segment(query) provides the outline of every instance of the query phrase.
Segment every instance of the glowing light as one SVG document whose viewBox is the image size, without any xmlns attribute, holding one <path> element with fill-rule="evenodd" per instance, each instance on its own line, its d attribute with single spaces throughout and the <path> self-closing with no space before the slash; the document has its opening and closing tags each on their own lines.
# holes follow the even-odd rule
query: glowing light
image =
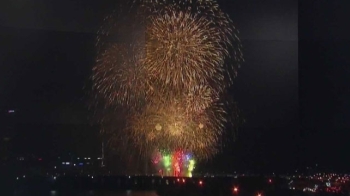
<svg viewBox="0 0 350 196">
<path fill-rule="evenodd" d="M 158 122 L 156 126 L 157 127 L 155 127 L 157 131 L 159 131 L 163 128 L 162 127 Z"/>
<path fill-rule="evenodd" d="M 163 157 L 163 162 L 165 167 L 168 168 L 171 164 L 170 157 L 171 156 L 167 155 Z"/>
<path fill-rule="evenodd" d="M 237 108 L 228 108 L 228 101 L 225 97 L 227 88 L 232 84 L 238 68 L 243 61 L 240 42 L 237 32 L 230 19 L 219 7 L 218 3 L 213 0 L 176 1 L 160 0 L 135 0 L 131 7 L 136 14 L 126 14 L 122 17 L 117 17 L 113 14 L 107 17 L 98 33 L 96 46 L 98 51 L 95 65 L 92 70 L 92 79 L 95 104 L 102 107 L 102 112 L 96 116 L 102 126 L 101 133 L 111 136 L 109 143 L 127 154 L 133 148 L 145 157 L 151 157 L 155 149 L 164 149 L 168 151 L 160 158 L 152 158 L 152 162 L 158 166 L 162 164 L 167 175 L 185 175 L 192 176 L 195 163 L 192 157 L 184 157 L 182 153 L 176 153 L 181 148 L 193 154 L 197 161 L 211 158 L 219 151 L 218 144 L 223 136 L 227 125 L 236 118 L 228 114 Z M 121 129 L 114 126 L 117 111 L 125 117 L 125 126 Z M 129 37 L 121 44 L 114 40 L 122 33 Z M 120 139 L 127 142 L 120 145 Z M 114 13 L 123 15 L 123 11 Z"/>
</svg>

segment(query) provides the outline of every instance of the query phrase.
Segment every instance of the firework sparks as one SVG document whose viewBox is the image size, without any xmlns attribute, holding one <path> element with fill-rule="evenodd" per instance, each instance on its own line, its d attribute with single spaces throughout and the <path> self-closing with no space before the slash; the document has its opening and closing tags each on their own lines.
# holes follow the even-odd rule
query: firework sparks
<svg viewBox="0 0 350 196">
<path fill-rule="evenodd" d="M 172 167 L 173 171 L 180 172 L 184 155 L 178 152 L 192 152 L 198 160 L 210 158 L 218 152 L 218 146 L 224 134 L 224 129 L 228 121 L 235 120 L 237 116 L 230 116 L 226 113 L 228 106 L 222 96 L 230 85 L 237 73 L 237 69 L 243 61 L 240 41 L 237 35 L 237 31 L 228 16 L 221 11 L 215 0 L 135 0 L 125 16 L 120 18 L 112 14 L 106 18 L 97 38 L 98 57 L 96 65 L 93 69 L 93 88 L 103 99 L 107 104 L 107 109 L 122 106 L 130 113 L 123 115 L 125 127 L 116 129 L 113 123 L 113 112 L 102 117 L 103 126 L 111 136 L 111 141 L 125 141 L 124 148 L 132 147 L 136 149 L 145 157 L 150 157 L 155 149 L 164 149 L 169 153 L 159 152 L 157 156 L 153 155 L 152 161 L 156 164 L 162 163 L 165 168 Z M 187 160 L 186 164 L 190 173 L 194 168 L 194 160 Z M 119 16 L 126 12 L 122 9 Z"/>
<path fill-rule="evenodd" d="M 134 49 L 138 47 L 133 47 L 122 45 L 114 45 L 103 53 L 102 53 L 97 61 L 97 65 L 93 69 L 93 75 L 94 89 L 105 99 L 107 103 L 112 105 L 115 104 L 127 105 L 134 104 L 145 99 L 147 95 L 152 91 L 152 87 L 150 83 L 148 83 L 147 77 L 140 63 L 142 54 L 137 54 Z"/>
<path fill-rule="evenodd" d="M 187 12 L 176 12 L 169 8 L 168 12 L 150 17 L 150 24 L 147 28 L 146 35 L 146 41 L 145 68 L 151 73 L 153 78 L 169 86 L 173 89 L 179 90 L 186 89 L 193 86 L 200 85 L 208 83 L 207 79 L 214 76 L 220 78 L 220 73 L 224 60 L 223 52 L 224 48 L 220 44 L 220 32 L 218 28 L 212 26 L 211 22 L 205 19 Z"/>
<path fill-rule="evenodd" d="M 147 150 L 158 148 L 171 150 L 182 149 L 195 153 L 198 158 L 207 158 L 212 156 L 217 150 L 216 146 L 218 139 L 222 133 L 225 120 L 224 117 L 224 111 L 218 107 L 216 111 L 211 106 L 201 113 L 193 113 L 186 110 L 186 104 L 175 100 L 171 103 L 158 103 L 158 105 L 147 105 L 145 109 L 139 114 L 134 114 L 132 119 L 129 124 L 129 129 L 130 137 L 133 138 L 135 144 L 140 146 L 138 147 Z"/>
<path fill-rule="evenodd" d="M 157 168 L 161 175 L 172 176 L 183 176 L 192 177 L 192 173 L 195 167 L 195 160 L 193 156 L 189 153 L 182 150 L 170 151 L 160 150 L 156 150 L 154 154 L 153 155 L 153 163 Z"/>
</svg>

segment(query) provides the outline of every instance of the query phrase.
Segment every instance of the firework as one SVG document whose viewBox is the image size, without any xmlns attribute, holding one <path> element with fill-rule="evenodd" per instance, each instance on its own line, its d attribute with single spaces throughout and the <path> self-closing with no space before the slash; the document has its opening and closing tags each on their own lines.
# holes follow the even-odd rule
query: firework
<svg viewBox="0 0 350 196">
<path fill-rule="evenodd" d="M 192 14 L 188 12 L 176 12 L 171 9 L 168 12 L 150 17 L 150 23 L 147 27 L 146 33 L 145 60 L 145 67 L 154 79 L 159 81 L 164 84 L 168 88 L 181 91 L 190 87 L 209 83 L 208 78 L 216 77 L 220 78 L 220 71 L 224 62 L 223 49 L 220 44 L 220 36 L 219 29 L 212 26 L 212 24 L 204 18 Z"/>
<path fill-rule="evenodd" d="M 145 99 L 152 90 L 152 85 L 148 82 L 147 77 L 140 63 L 142 53 L 136 51 L 137 47 L 122 45 L 113 45 L 100 55 L 97 61 L 97 65 L 93 69 L 93 75 L 94 89 L 107 101 L 105 102 L 111 105 L 115 104 L 128 105 L 133 105 Z"/>
<path fill-rule="evenodd" d="M 195 167 L 195 160 L 192 154 L 187 152 L 182 151 L 184 150 L 179 150 L 172 152 L 167 151 L 163 150 L 158 150 L 154 152 L 153 159 L 152 161 L 158 170 L 159 174 L 163 176 L 183 176 L 192 177 L 192 173 Z"/>
<path fill-rule="evenodd" d="M 103 128 L 115 145 L 128 152 L 132 149 L 139 152 L 142 157 L 152 157 L 153 163 L 167 172 L 169 171 L 175 175 L 189 175 L 194 167 L 194 159 L 186 159 L 190 151 L 198 160 L 210 158 L 218 152 L 218 147 L 225 133 L 224 129 L 235 120 L 238 114 L 232 111 L 238 109 L 223 97 L 237 73 L 237 69 L 243 61 L 240 42 L 236 30 L 228 16 L 221 11 L 216 1 L 208 0 L 135 0 L 128 9 L 123 9 L 107 17 L 103 26 L 99 31 L 96 44 L 98 52 L 96 65 L 93 69 L 93 88 L 106 104 L 104 109 L 114 111 L 102 113 L 101 122 Z M 115 124 L 116 112 L 120 109 L 125 112 L 122 116 L 123 126 Z M 155 149 L 164 149 L 160 151 Z"/>
<path fill-rule="evenodd" d="M 189 13 L 200 18 L 204 19 L 211 24 L 211 26 L 216 28 L 216 34 L 220 36 L 218 42 L 224 50 L 223 50 L 225 57 L 229 63 L 225 63 L 224 66 L 223 73 L 227 79 L 225 81 L 225 85 L 229 86 L 233 82 L 233 78 L 237 76 L 237 70 L 244 61 L 241 42 L 238 36 L 239 32 L 235 27 L 230 17 L 221 10 L 219 4 L 214 0 L 135 0 L 134 3 L 139 4 L 147 10 L 150 15 L 154 15 L 158 14 L 163 15 L 167 15 L 172 12 L 179 13 L 184 12 Z"/>
<path fill-rule="evenodd" d="M 204 111 L 212 105 L 213 103 L 218 101 L 219 97 L 216 91 L 209 86 L 205 85 L 199 85 L 197 86 L 192 86 L 187 93 L 183 96 L 186 102 L 187 110 L 188 111 L 196 113 L 200 113 Z"/>
<path fill-rule="evenodd" d="M 218 139 L 221 135 L 223 130 L 225 120 L 224 115 L 225 112 L 218 106 L 216 110 L 213 105 L 212 105 L 204 111 L 200 113 L 196 113 L 186 110 L 186 103 L 181 102 L 178 100 L 173 100 L 170 104 L 169 101 L 162 103 L 160 102 L 156 105 L 150 104 L 141 112 L 137 114 L 133 114 L 128 126 L 130 137 L 133 138 L 135 144 L 141 149 L 148 151 L 155 149 L 153 148 L 167 149 L 172 151 L 180 149 L 195 153 L 198 158 L 210 158 L 217 150 L 216 146 Z"/>
</svg>

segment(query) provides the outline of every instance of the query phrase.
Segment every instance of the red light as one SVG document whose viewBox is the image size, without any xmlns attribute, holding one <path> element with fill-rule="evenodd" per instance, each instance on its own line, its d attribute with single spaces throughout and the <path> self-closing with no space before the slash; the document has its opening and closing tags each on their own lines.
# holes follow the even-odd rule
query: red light
<svg viewBox="0 0 350 196">
<path fill-rule="evenodd" d="M 179 180 L 181 179 L 177 178 L 177 182 L 181 181 Z"/>
<path fill-rule="evenodd" d="M 233 193 L 238 193 L 238 187 L 235 187 L 232 189 Z"/>
<path fill-rule="evenodd" d="M 42 158 L 39 158 L 38 161 L 42 161 Z"/>
<path fill-rule="evenodd" d="M 269 179 L 269 183 L 272 183 L 272 181 L 273 180 Z"/>
<path fill-rule="evenodd" d="M 185 179 L 181 180 L 184 182 L 182 183 L 185 183 Z"/>
<path fill-rule="evenodd" d="M 203 185 L 203 183 L 200 179 L 199 184 L 199 185 Z"/>
</svg>

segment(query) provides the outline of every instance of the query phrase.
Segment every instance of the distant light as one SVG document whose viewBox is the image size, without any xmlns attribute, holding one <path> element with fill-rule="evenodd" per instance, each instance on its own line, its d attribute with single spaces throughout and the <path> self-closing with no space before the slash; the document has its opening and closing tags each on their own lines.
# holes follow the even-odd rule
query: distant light
<svg viewBox="0 0 350 196">
<path fill-rule="evenodd" d="M 179 180 L 181 179 L 177 178 L 177 182 L 181 181 Z"/>
<path fill-rule="evenodd" d="M 269 183 L 272 183 L 272 181 L 273 180 L 269 179 Z"/>
<path fill-rule="evenodd" d="M 233 192 L 237 193 L 238 191 L 238 187 L 234 187 L 233 190 Z"/>
<path fill-rule="evenodd" d="M 79 163 L 80 166 L 84 165 L 82 164 L 84 163 Z"/>
<path fill-rule="evenodd" d="M 185 179 L 182 179 L 182 182 L 185 183 Z"/>
<path fill-rule="evenodd" d="M 62 162 L 63 165 L 65 165 L 65 162 Z"/>
<path fill-rule="evenodd" d="M 260 193 L 258 193 L 257 196 L 262 196 L 262 194 Z"/>
<path fill-rule="evenodd" d="M 19 177 L 15 178 L 18 180 L 19 180 Z"/>
<path fill-rule="evenodd" d="M 66 165 L 69 165 L 70 163 L 71 162 L 66 162 Z"/>
<path fill-rule="evenodd" d="M 38 158 L 38 161 L 42 161 L 42 158 Z"/>
<path fill-rule="evenodd" d="M 54 166 L 54 170 L 55 169 L 58 167 Z"/>
<path fill-rule="evenodd" d="M 201 179 L 199 182 L 199 185 L 203 185 L 203 181 Z"/>
<path fill-rule="evenodd" d="M 85 157 L 84 159 L 86 160 L 88 158 Z"/>
<path fill-rule="evenodd" d="M 128 176 L 129 179 L 132 177 Z"/>
<path fill-rule="evenodd" d="M 93 179 L 93 176 L 90 177 Z"/>
<path fill-rule="evenodd" d="M 15 110 L 8 110 L 8 113 L 15 113 Z"/>
<path fill-rule="evenodd" d="M 90 160 L 90 157 L 87 158 Z"/>
<path fill-rule="evenodd" d="M 23 175 L 23 178 L 25 178 L 25 175 Z"/>
<path fill-rule="evenodd" d="M 73 165 L 76 166 L 76 164 Z"/>
<path fill-rule="evenodd" d="M 56 176 L 52 177 L 55 179 L 53 180 L 56 180 Z"/>
<path fill-rule="evenodd" d="M 81 158 L 77 157 L 78 160 Z"/>
</svg>

